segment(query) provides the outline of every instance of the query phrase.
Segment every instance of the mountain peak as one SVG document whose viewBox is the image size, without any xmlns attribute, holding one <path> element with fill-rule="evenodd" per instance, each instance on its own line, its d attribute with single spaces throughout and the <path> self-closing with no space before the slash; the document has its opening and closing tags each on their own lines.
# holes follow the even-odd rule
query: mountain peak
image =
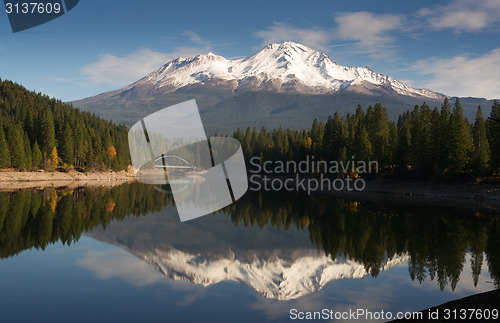
<svg viewBox="0 0 500 323">
<path fill-rule="evenodd" d="M 304 45 L 290 41 L 285 41 L 281 43 L 271 43 L 267 45 L 264 49 L 280 50 L 293 49 L 298 49 L 304 51 L 314 51 L 314 50 Z"/>
<path fill-rule="evenodd" d="M 172 92 L 185 86 L 198 85 L 209 85 L 226 88 L 232 91 L 255 91 L 262 90 L 278 92 L 291 92 L 313 94 L 333 93 L 348 90 L 368 94 L 372 92 L 377 93 L 381 92 L 436 99 L 441 99 L 445 96 L 426 90 L 417 89 L 383 74 L 377 73 L 366 67 L 350 67 L 338 65 L 325 54 L 301 44 L 290 41 L 279 43 L 271 43 L 256 53 L 243 59 L 230 60 L 210 52 L 204 56 L 200 54 L 190 58 L 180 58 L 173 60 L 127 88 L 142 84 L 152 85 L 158 89 L 162 88 L 162 92 Z"/>
</svg>

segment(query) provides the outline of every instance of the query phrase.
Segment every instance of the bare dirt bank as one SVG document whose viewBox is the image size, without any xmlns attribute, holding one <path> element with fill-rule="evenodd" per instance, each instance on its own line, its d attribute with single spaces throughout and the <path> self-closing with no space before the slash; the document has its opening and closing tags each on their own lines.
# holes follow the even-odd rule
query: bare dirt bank
<svg viewBox="0 0 500 323">
<path fill-rule="evenodd" d="M 107 172 L 79 172 L 74 170 L 67 172 L 46 172 L 42 171 L 32 172 L 21 172 L 10 170 L 5 171 L 0 171 L 0 191 L 8 191 L 20 189 L 35 188 L 65 187 L 74 188 L 84 186 L 114 186 L 123 184 L 123 183 L 135 180 L 132 174 L 126 171 L 116 172 L 111 171 Z"/>
</svg>

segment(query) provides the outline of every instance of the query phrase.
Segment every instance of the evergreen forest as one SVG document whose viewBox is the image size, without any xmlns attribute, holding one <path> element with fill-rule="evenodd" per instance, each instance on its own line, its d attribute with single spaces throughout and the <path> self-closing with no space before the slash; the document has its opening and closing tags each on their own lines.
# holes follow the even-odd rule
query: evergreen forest
<svg viewBox="0 0 500 323">
<path fill-rule="evenodd" d="M 48 170 L 66 170 L 74 168 L 87 171 L 112 169 L 116 171 L 126 169 L 130 163 L 127 134 L 129 129 L 124 125 L 118 125 L 87 112 L 83 112 L 67 104 L 43 94 L 30 91 L 18 84 L 10 81 L 0 80 L 0 168 L 13 168 L 19 170 L 43 169 Z"/>
<path fill-rule="evenodd" d="M 459 99 L 452 103 L 446 98 L 440 107 L 431 108 L 424 103 L 400 115 L 396 121 L 389 119 L 387 109 L 378 103 L 365 109 L 359 105 L 353 114 L 342 116 L 337 112 L 326 120 L 314 120 L 310 129 L 284 129 L 280 127 L 271 131 L 249 127 L 243 132 L 239 127 L 232 135 L 241 142 L 247 160 L 257 155 L 261 160 L 302 161 L 307 156 L 314 156 L 317 160 L 334 161 L 377 161 L 381 172 L 427 179 L 432 178 L 453 179 L 467 177 L 482 177 L 500 174 L 500 103 L 496 101 L 485 116 L 480 105 L 472 123 L 465 118 Z M 19 170 L 66 170 L 74 168 L 87 171 L 98 170 L 124 170 L 130 165 L 127 134 L 128 128 L 124 125 L 118 125 L 43 94 L 28 90 L 14 82 L 0 80 L 0 168 L 11 168 Z"/>
<path fill-rule="evenodd" d="M 418 105 L 399 116 L 397 121 L 389 120 L 387 110 L 379 103 L 369 107 L 366 111 L 359 105 L 354 114 L 341 115 L 337 112 L 326 120 L 314 120 L 310 130 L 278 129 L 267 131 L 264 127 L 260 130 L 247 128 L 244 132 L 238 128 L 232 136 L 240 141 L 247 159 L 254 156 L 260 157 L 260 161 L 294 160 L 298 161 L 305 160 L 306 156 L 314 156 L 315 160 L 336 161 L 377 161 L 382 172 L 419 178 L 457 179 L 469 176 L 480 177 L 499 174 L 500 166 L 500 103 L 495 101 L 487 118 L 483 114 L 482 107 L 478 106 L 475 121 L 471 123 L 464 117 L 459 98 L 452 104 L 446 98 L 441 107 L 430 108 L 427 104 Z"/>
</svg>

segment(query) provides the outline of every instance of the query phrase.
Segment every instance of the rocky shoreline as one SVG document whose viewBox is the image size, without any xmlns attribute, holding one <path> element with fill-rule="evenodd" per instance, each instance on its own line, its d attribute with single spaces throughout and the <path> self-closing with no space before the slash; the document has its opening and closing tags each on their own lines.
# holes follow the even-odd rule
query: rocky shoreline
<svg viewBox="0 0 500 323">
<path fill-rule="evenodd" d="M 22 172 L 10 170 L 0 171 L 0 191 L 10 191 L 20 189 L 31 189 L 29 188 L 39 189 L 55 187 L 65 187 L 98 186 L 107 186 L 111 187 L 135 180 L 131 172 L 124 171 L 116 172 L 112 171 L 104 172 L 80 172 L 73 170 L 66 172 L 47 172 L 43 171 L 27 172 Z"/>
<path fill-rule="evenodd" d="M 352 191 L 344 190 L 340 191 L 316 190 L 311 192 L 353 199 L 382 203 L 421 204 L 421 203 L 480 210 L 500 214 L 500 180 L 483 181 L 476 183 L 439 183 L 379 178 L 366 181 L 366 188 L 362 191 Z M 136 181 L 131 168 L 126 171 L 115 172 L 111 171 L 105 172 L 80 172 L 73 170 L 66 172 L 47 172 L 43 171 L 27 172 L 21 172 L 13 170 L 0 170 L 0 191 L 33 188 L 58 187 L 103 186 L 115 186 L 127 182 Z M 282 178 L 277 176 L 275 178 Z"/>
</svg>

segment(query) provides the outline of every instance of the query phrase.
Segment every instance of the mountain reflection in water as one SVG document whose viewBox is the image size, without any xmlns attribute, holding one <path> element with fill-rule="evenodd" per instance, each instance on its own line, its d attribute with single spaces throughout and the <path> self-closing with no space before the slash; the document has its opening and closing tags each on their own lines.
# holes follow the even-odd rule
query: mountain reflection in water
<svg viewBox="0 0 500 323">
<path fill-rule="evenodd" d="M 184 223 L 179 222 L 171 196 L 148 185 L 134 183 L 112 188 L 84 188 L 76 190 L 26 190 L 0 193 L 0 257 L 7 258 L 31 248 L 43 249 L 49 244 L 60 241 L 66 244 L 75 243 L 84 232 L 96 239 L 120 246 L 153 266 L 159 271 L 172 279 L 188 281 L 205 286 L 227 280 L 243 282 L 256 290 L 265 297 L 285 300 L 296 298 L 323 288 L 330 281 L 342 278 L 361 278 L 367 275 L 378 276 L 381 270 L 408 261 L 409 278 L 422 282 L 427 279 L 436 281 L 442 291 L 447 285 L 454 291 L 466 264 L 466 255 L 470 253 L 470 262 L 473 281 L 477 283 L 483 264 L 487 265 L 492 280 L 496 287 L 500 287 L 500 224 L 498 217 L 486 216 L 468 211 L 430 206 L 381 205 L 346 200 L 323 195 L 309 196 L 298 193 L 283 192 L 271 193 L 248 192 L 242 199 L 213 215 Z"/>
</svg>

